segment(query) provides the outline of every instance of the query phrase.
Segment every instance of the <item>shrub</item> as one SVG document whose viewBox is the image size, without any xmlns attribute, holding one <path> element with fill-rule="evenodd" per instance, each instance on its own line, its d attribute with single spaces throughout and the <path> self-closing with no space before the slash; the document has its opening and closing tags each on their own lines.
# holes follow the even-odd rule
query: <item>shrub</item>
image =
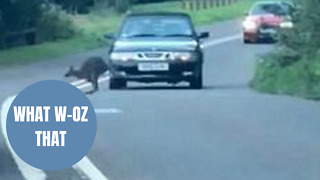
<svg viewBox="0 0 320 180">
<path fill-rule="evenodd" d="M 70 38 L 75 35 L 76 31 L 76 29 L 74 25 L 70 15 L 69 15 L 63 10 L 62 10 L 60 6 L 50 4 L 46 4 L 44 8 L 42 17 L 39 20 L 37 28 L 37 32 L 38 40 L 43 41 L 62 39 L 66 39 Z"/>
<path fill-rule="evenodd" d="M 282 94 L 296 95 L 306 97 L 320 97 L 320 53 L 314 54 L 307 54 L 299 58 L 298 60 L 285 65 L 283 63 L 283 54 L 286 54 L 286 52 L 278 52 L 283 50 L 278 50 L 278 51 L 265 55 L 259 58 L 256 65 L 256 72 L 254 77 L 251 83 L 253 87 L 260 91 L 271 93 Z"/>
</svg>

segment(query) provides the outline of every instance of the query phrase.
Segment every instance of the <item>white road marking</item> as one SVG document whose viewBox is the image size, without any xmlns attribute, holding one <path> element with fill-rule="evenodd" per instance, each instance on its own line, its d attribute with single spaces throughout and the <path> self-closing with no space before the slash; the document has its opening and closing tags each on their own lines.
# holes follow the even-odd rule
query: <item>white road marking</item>
<svg viewBox="0 0 320 180">
<path fill-rule="evenodd" d="M 86 155 L 83 159 L 73 166 L 73 167 L 80 175 L 84 174 L 86 177 L 92 180 L 108 180 L 99 170 L 99 169 L 95 167 L 95 166 L 87 157 Z"/>
<path fill-rule="evenodd" d="M 13 150 L 8 140 L 6 128 L 6 120 L 7 114 L 12 103 L 15 97 L 16 96 L 11 96 L 5 100 L 1 108 L 1 120 L 2 134 L 5 139 L 6 143 L 7 146 L 14 160 L 17 165 L 19 170 L 20 170 L 23 177 L 27 180 L 45 180 L 46 178 L 46 174 L 41 170 L 33 167 L 29 165 L 19 158 L 15 152 Z"/>
<path fill-rule="evenodd" d="M 124 112 L 120 109 L 116 108 L 95 108 L 95 112 L 98 114 L 119 114 Z"/>
<path fill-rule="evenodd" d="M 8 140 L 6 130 L 6 119 L 7 113 L 13 100 L 14 100 L 15 96 L 11 96 L 5 100 L 2 106 L 1 111 L 1 123 L 3 136 L 5 137 L 6 143 L 21 173 L 26 180 L 46 180 L 46 174 L 41 170 L 33 167 L 27 164 L 16 155 L 11 146 Z M 108 180 L 96 166 L 85 156 L 83 159 L 73 166 L 73 167 L 80 175 L 84 175 L 92 180 Z M 235 35 L 226 37 L 223 38 L 215 39 L 204 42 L 203 47 L 206 48 L 219 45 L 225 43 L 239 39 L 243 36 L 240 35 Z M 92 85 L 84 80 L 80 80 L 70 83 L 80 89 L 86 88 Z M 111 108 L 106 109 L 94 109 L 98 113 L 122 113 L 121 109 Z M 107 75 L 106 77 L 100 78 L 98 82 L 101 83 L 110 79 Z"/>
<path fill-rule="evenodd" d="M 236 34 L 238 35 L 234 35 L 222 38 L 210 40 L 203 43 L 205 44 L 203 44 L 204 48 L 209 48 L 207 47 L 215 46 L 229 42 L 243 38 L 242 37 L 242 35 L 240 34 Z"/>
<path fill-rule="evenodd" d="M 70 84 L 74 86 L 79 86 L 79 85 L 87 83 L 87 81 L 83 79 L 79 80 L 78 80 L 71 83 Z M 107 77 L 109 76 L 109 71 L 108 71 L 103 74 Z M 103 78 L 102 78 L 100 79 L 105 79 Z"/>
<path fill-rule="evenodd" d="M 86 88 L 91 87 L 91 83 L 86 83 L 76 86 L 77 88 L 82 89 Z M 98 83 L 101 83 L 105 81 L 107 81 L 111 78 L 108 76 L 101 78 L 98 80 Z"/>
<path fill-rule="evenodd" d="M 27 180 L 45 180 L 47 177 L 44 171 L 33 167 L 24 162 L 13 150 L 8 140 L 6 128 L 6 124 L 7 114 L 12 103 L 16 96 L 16 95 L 10 97 L 5 100 L 1 107 L 1 130 L 5 139 L 6 144 L 9 149 L 9 150 L 23 177 Z M 83 179 L 98 180 L 108 180 L 108 178 L 104 176 L 100 170 L 96 167 L 94 165 L 86 155 L 83 159 L 73 166 L 73 167 L 79 174 L 79 175 L 87 177 Z M 122 110 L 114 108 L 107 108 L 105 109 L 96 109 L 94 110 L 98 113 L 109 113 L 114 114 L 123 112 L 122 111 Z M 77 87 L 80 89 L 90 86 L 90 85 L 91 84 L 87 83 Z M 101 81 L 105 81 L 109 79 L 109 77 L 105 77 L 100 79 L 99 84 Z M 72 84 L 80 84 L 79 81 L 75 83 Z"/>
<path fill-rule="evenodd" d="M 72 84 L 73 86 L 77 86 L 81 84 L 85 83 L 87 82 L 83 79 L 81 80 L 75 81 L 69 84 Z"/>
</svg>

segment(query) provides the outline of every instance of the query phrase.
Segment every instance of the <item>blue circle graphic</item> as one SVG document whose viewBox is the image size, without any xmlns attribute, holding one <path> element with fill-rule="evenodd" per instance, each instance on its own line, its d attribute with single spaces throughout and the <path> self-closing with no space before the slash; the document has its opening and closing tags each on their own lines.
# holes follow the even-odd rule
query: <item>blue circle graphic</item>
<svg viewBox="0 0 320 180">
<path fill-rule="evenodd" d="M 77 88 L 65 82 L 53 80 L 43 81 L 31 85 L 18 94 L 11 105 L 8 112 L 6 125 L 8 138 L 11 145 L 16 154 L 24 161 L 28 164 L 36 168 L 50 171 L 61 170 L 70 167 L 80 161 L 89 151 L 93 144 L 96 135 L 97 125 L 96 115 L 93 106 L 87 97 Z"/>
</svg>

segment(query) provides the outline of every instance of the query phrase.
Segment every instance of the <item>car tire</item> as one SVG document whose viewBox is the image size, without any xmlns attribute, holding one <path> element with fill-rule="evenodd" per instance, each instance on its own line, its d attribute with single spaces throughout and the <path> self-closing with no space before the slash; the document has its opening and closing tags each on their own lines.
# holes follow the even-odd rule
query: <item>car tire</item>
<svg viewBox="0 0 320 180">
<path fill-rule="evenodd" d="M 196 68 L 194 72 L 194 74 L 192 78 L 189 82 L 190 88 L 195 89 L 202 89 L 203 87 L 203 79 L 202 66 L 200 66 Z"/>
<path fill-rule="evenodd" d="M 248 39 L 243 39 L 243 43 L 246 44 L 248 44 L 252 42 Z"/>
<path fill-rule="evenodd" d="M 125 79 L 117 78 L 110 78 L 109 83 L 109 89 L 114 90 L 119 89 L 123 89 L 127 87 L 127 81 Z"/>
</svg>

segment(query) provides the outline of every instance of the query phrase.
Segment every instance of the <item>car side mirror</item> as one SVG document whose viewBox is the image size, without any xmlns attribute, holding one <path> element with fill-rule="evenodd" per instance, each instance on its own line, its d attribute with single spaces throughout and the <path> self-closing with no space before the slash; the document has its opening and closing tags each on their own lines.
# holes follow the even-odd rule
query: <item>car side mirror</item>
<svg viewBox="0 0 320 180">
<path fill-rule="evenodd" d="M 200 39 L 202 39 L 209 38 L 210 34 L 209 32 L 203 32 L 199 34 L 198 37 Z"/>
<path fill-rule="evenodd" d="M 111 40 L 115 39 L 115 35 L 110 33 L 107 33 L 103 35 L 104 39 L 108 39 Z"/>
</svg>

